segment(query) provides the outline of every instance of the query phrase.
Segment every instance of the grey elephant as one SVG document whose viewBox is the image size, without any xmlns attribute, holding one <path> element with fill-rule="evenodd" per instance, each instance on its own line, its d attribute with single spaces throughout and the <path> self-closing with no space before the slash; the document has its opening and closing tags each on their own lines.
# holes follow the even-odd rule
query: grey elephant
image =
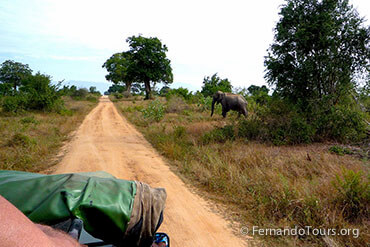
<svg viewBox="0 0 370 247">
<path fill-rule="evenodd" d="M 217 91 L 213 96 L 211 117 L 213 115 L 214 111 L 214 106 L 217 101 L 217 104 L 221 103 L 222 107 L 222 116 L 225 118 L 228 111 L 233 110 L 239 112 L 238 116 L 239 118 L 242 113 L 246 118 L 247 116 L 247 109 L 246 111 L 247 102 L 243 96 L 236 94 L 229 93 L 225 93 L 220 91 Z"/>
</svg>

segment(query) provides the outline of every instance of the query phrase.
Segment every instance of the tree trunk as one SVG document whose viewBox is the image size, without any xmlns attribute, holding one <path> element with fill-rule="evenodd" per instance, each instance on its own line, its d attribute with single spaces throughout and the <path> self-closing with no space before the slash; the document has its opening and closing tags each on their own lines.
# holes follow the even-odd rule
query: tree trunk
<svg viewBox="0 0 370 247">
<path fill-rule="evenodd" d="M 126 82 L 126 92 L 129 94 L 127 95 L 131 95 L 132 82 Z"/>
<path fill-rule="evenodd" d="M 152 99 L 151 90 L 150 83 L 149 79 L 148 81 L 145 81 L 145 87 L 146 95 L 145 100 Z"/>
</svg>

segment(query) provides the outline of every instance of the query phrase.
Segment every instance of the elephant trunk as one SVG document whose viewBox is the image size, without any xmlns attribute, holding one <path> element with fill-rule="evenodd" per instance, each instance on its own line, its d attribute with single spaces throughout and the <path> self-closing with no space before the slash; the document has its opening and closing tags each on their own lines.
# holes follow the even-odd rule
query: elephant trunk
<svg viewBox="0 0 370 247">
<path fill-rule="evenodd" d="M 214 106 L 216 102 L 215 98 L 213 98 L 211 112 L 211 118 L 213 116 L 214 110 Z"/>
</svg>

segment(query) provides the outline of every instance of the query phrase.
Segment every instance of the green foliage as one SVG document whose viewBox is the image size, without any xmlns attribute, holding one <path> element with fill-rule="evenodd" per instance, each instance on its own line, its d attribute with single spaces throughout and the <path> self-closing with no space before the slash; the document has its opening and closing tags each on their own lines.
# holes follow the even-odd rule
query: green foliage
<svg viewBox="0 0 370 247">
<path fill-rule="evenodd" d="M 160 89 L 159 94 L 161 96 L 166 96 L 167 94 L 171 89 L 171 88 L 167 86 L 164 86 Z"/>
<path fill-rule="evenodd" d="M 336 175 L 336 179 L 332 183 L 337 192 L 336 196 L 335 201 L 340 210 L 343 212 L 343 215 L 347 220 L 352 221 L 356 219 L 360 216 L 368 216 L 370 212 L 369 201 L 370 203 L 370 180 L 368 176 L 367 180 L 362 178 L 362 171 L 357 172 L 347 169 L 342 169 L 342 177 Z"/>
<path fill-rule="evenodd" d="M 322 107 L 322 100 L 326 98 L 326 104 L 332 106 L 340 102 L 342 96 L 348 94 L 355 85 L 355 76 L 359 73 L 368 73 L 370 45 L 370 28 L 364 26 L 364 19 L 360 18 L 356 10 L 345 0 L 332 1 L 328 0 L 319 1 L 305 0 L 287 0 L 280 12 L 281 17 L 275 28 L 275 42 L 270 46 L 268 55 L 265 59 L 266 77 L 270 85 L 276 86 L 276 93 L 294 102 L 300 102 L 301 109 L 305 109 L 307 102 L 317 101 Z"/>
<path fill-rule="evenodd" d="M 26 109 L 27 103 L 27 98 L 24 96 L 20 94 L 13 96 L 5 96 L 2 100 L 2 107 L 3 111 L 7 112 L 18 113 L 16 112 L 21 112 Z"/>
<path fill-rule="evenodd" d="M 30 124 L 34 124 L 36 125 L 40 123 L 38 120 L 36 120 L 34 116 L 27 116 L 29 117 L 25 117 L 20 120 L 21 123 L 25 125 Z"/>
<path fill-rule="evenodd" d="M 15 147 L 18 146 L 27 147 L 32 145 L 35 144 L 35 140 L 26 135 L 25 135 L 21 133 L 17 133 L 13 135 L 11 139 L 10 138 L 7 144 L 9 146 Z"/>
<path fill-rule="evenodd" d="M 4 95 L 9 95 L 9 87 L 13 86 L 13 94 L 15 94 L 17 90 L 17 87 L 21 85 L 22 80 L 26 78 L 32 74 L 32 71 L 27 64 L 24 64 L 10 60 L 5 60 L 0 66 L 0 82 L 3 84 L 8 84 L 3 86 L 2 85 L 0 92 Z"/>
<path fill-rule="evenodd" d="M 319 127 L 318 133 L 323 137 L 330 138 L 338 141 L 345 142 L 356 141 L 360 140 L 366 136 L 366 124 L 364 120 L 364 113 L 363 113 L 357 109 L 350 106 L 338 105 L 331 107 L 328 111 L 320 112 L 315 123 L 316 126 Z"/>
<path fill-rule="evenodd" d="M 126 87 L 121 85 L 115 84 L 114 84 L 109 87 L 107 92 L 109 93 L 107 94 L 117 93 L 121 93 L 125 91 L 126 89 Z"/>
<path fill-rule="evenodd" d="M 144 109 L 142 111 L 143 118 L 151 122 L 152 121 L 160 122 L 163 118 L 165 113 L 165 108 L 163 104 L 158 100 L 155 100 L 148 104 L 148 106 Z"/>
<path fill-rule="evenodd" d="M 225 127 L 219 128 L 214 129 L 209 132 L 206 133 L 202 136 L 201 141 L 204 144 L 208 144 L 211 142 L 215 142 L 224 143 L 228 140 L 232 141 L 235 140 L 236 137 L 234 127 L 233 125 L 226 125 Z"/>
<path fill-rule="evenodd" d="M 247 89 L 250 95 L 257 95 L 261 93 L 263 93 L 268 94 L 269 90 L 266 86 L 261 86 L 261 87 L 254 85 L 252 85 Z"/>
<path fill-rule="evenodd" d="M 181 97 L 187 101 L 189 102 L 192 98 L 193 97 L 192 92 L 187 89 L 187 88 L 180 87 L 176 89 L 172 89 L 168 90 L 167 94 L 166 95 L 167 100 L 171 98 L 173 96 L 177 96 Z"/>
<path fill-rule="evenodd" d="M 348 142 L 359 141 L 366 137 L 366 124 L 364 120 L 364 114 L 356 107 L 349 105 L 345 106 L 339 105 L 330 108 L 314 109 L 315 115 L 300 111 L 298 106 L 286 100 L 283 100 L 277 97 L 269 97 L 266 103 L 256 103 L 255 99 L 252 95 L 249 99 L 248 111 L 251 113 L 251 117 L 238 123 L 241 137 L 250 139 L 270 141 L 277 145 L 305 143 L 310 143 L 315 141 L 332 140 L 343 142 Z"/>
<path fill-rule="evenodd" d="M 70 87 L 66 85 L 64 85 L 63 88 L 59 89 L 58 92 L 60 95 L 65 96 L 71 96 L 75 94 L 77 90 L 77 87 L 75 85 L 71 85 Z"/>
<path fill-rule="evenodd" d="M 255 118 L 252 118 L 247 120 L 245 119 L 241 120 L 238 124 L 237 126 L 238 128 L 238 136 L 242 138 L 246 138 L 248 140 L 256 140 L 260 138 L 261 138 L 262 125 L 261 121 Z"/>
<path fill-rule="evenodd" d="M 116 99 L 122 99 L 123 97 L 122 93 L 115 92 L 114 94 L 113 94 Z"/>
<path fill-rule="evenodd" d="M 87 90 L 89 89 L 83 88 L 79 88 L 79 89 L 73 92 L 71 96 L 73 99 L 77 100 L 81 100 L 85 98 L 86 98 L 86 95 L 87 97 L 89 91 Z"/>
<path fill-rule="evenodd" d="M 144 83 L 146 91 L 146 99 L 151 98 L 151 82 L 168 84 L 173 82 L 173 78 L 172 69 L 170 65 L 170 61 L 166 56 L 167 49 L 166 45 L 163 45 L 159 39 L 155 37 L 146 38 L 140 35 L 130 37 L 126 40 L 130 47 L 129 51 L 114 54 L 102 65 L 108 70 L 107 80 L 110 80 L 116 83 L 124 82 L 128 88 L 131 87 L 131 83 L 134 82 Z"/>
<path fill-rule="evenodd" d="M 221 79 L 221 78 L 217 76 L 217 73 L 210 77 L 208 76 L 204 78 L 201 93 L 205 96 L 203 97 L 208 97 L 208 96 L 212 97 L 214 93 L 215 93 L 218 91 L 226 92 L 230 92 L 232 91 L 232 87 L 230 82 L 227 78 L 225 79 Z"/>
<path fill-rule="evenodd" d="M 86 100 L 90 102 L 97 103 L 98 101 L 98 97 L 97 97 L 93 95 L 88 95 L 86 98 Z"/>
<path fill-rule="evenodd" d="M 89 93 L 97 96 L 100 96 L 101 94 L 98 90 L 97 92 L 97 88 L 95 86 L 91 86 L 89 89 Z"/>
<path fill-rule="evenodd" d="M 330 152 L 333 153 L 340 155 L 348 154 L 352 154 L 353 153 L 350 149 L 343 147 L 335 145 L 333 147 L 332 145 L 329 149 Z"/>
<path fill-rule="evenodd" d="M 22 86 L 20 89 L 24 94 L 27 99 L 27 109 L 37 110 L 58 111 L 63 107 L 63 103 L 61 99 L 57 89 L 58 85 L 52 85 L 51 82 L 50 76 L 42 74 L 38 72 L 35 75 L 27 77 L 24 81 Z"/>
<path fill-rule="evenodd" d="M 1 83 L 0 86 L 0 96 L 8 96 L 13 94 L 12 87 L 12 85 L 8 83 Z"/>
<path fill-rule="evenodd" d="M 252 99 L 257 103 L 262 105 L 267 104 L 271 97 L 268 94 L 269 90 L 266 86 L 258 87 L 260 86 L 251 85 L 247 90 L 251 96 Z M 245 94 L 244 96 L 246 96 Z"/>
<path fill-rule="evenodd" d="M 132 61 L 131 57 L 129 52 L 123 52 L 121 53 L 116 53 L 111 56 L 103 65 L 102 67 L 107 69 L 108 73 L 105 77 L 108 81 L 112 81 L 114 84 L 118 84 L 122 82 L 125 83 L 127 82 L 130 83 L 135 80 L 131 65 Z"/>
<path fill-rule="evenodd" d="M 50 76 L 41 74 L 39 72 L 34 75 L 30 75 L 26 78 L 24 78 L 21 86 L 19 92 L 12 96 L 6 96 L 2 101 L 2 107 L 5 112 L 11 112 L 16 113 L 25 110 L 35 110 L 54 111 L 58 112 L 64 108 L 63 103 L 58 92 L 58 85 L 52 85 L 51 83 Z"/>
<path fill-rule="evenodd" d="M 206 97 L 205 98 L 203 94 L 198 91 L 195 95 L 194 98 L 195 102 L 196 101 L 198 109 L 202 112 L 206 111 L 210 111 L 212 106 L 212 97 L 210 96 Z M 219 105 L 216 105 L 215 109 L 215 113 L 217 114 L 221 114 L 221 110 L 220 107 L 216 107 Z"/>
</svg>

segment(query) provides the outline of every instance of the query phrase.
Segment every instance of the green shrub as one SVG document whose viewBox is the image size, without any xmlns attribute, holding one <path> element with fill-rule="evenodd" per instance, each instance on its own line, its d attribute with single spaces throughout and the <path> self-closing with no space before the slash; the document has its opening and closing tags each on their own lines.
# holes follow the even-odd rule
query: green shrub
<svg viewBox="0 0 370 247">
<path fill-rule="evenodd" d="M 40 123 L 38 120 L 36 120 L 34 116 L 28 116 L 30 117 L 25 117 L 20 120 L 21 123 L 24 124 L 34 124 L 36 125 Z"/>
<path fill-rule="evenodd" d="M 207 111 L 211 111 L 212 103 L 212 97 L 208 96 L 209 97 L 204 97 L 203 94 L 199 93 L 198 95 L 197 93 L 197 106 L 199 110 L 200 111 L 202 112 Z M 221 114 L 221 108 L 219 105 L 215 105 L 215 114 Z"/>
<path fill-rule="evenodd" d="M 370 213 L 370 179 L 368 176 L 366 181 L 362 180 L 362 171 L 357 172 L 347 169 L 342 169 L 342 177 L 336 174 L 336 179 L 332 183 L 336 191 L 335 202 L 347 220 L 352 221 L 357 219 L 357 217 L 362 216 L 367 217 Z"/>
<path fill-rule="evenodd" d="M 310 143 L 313 141 L 315 133 L 315 128 L 311 125 L 307 123 L 306 119 L 302 116 L 298 114 L 296 114 L 296 115 L 292 117 L 287 134 L 287 141 L 289 144 Z"/>
<path fill-rule="evenodd" d="M 26 135 L 25 135 L 21 133 L 15 133 L 10 140 L 9 139 L 7 145 L 10 146 L 14 147 L 19 146 L 27 147 L 32 145 L 35 144 L 35 140 Z"/>
<path fill-rule="evenodd" d="M 90 95 L 86 97 L 86 100 L 94 103 L 98 102 L 98 97 L 91 95 Z"/>
<path fill-rule="evenodd" d="M 36 110 L 53 111 L 57 112 L 61 111 L 64 107 L 64 103 L 61 98 L 60 94 L 58 93 L 57 86 L 51 84 L 50 76 L 41 74 L 42 73 L 36 73 L 35 75 L 31 76 L 24 80 L 22 87 L 20 89 L 20 97 L 23 97 L 26 102 L 25 107 L 27 109 Z"/>
<path fill-rule="evenodd" d="M 233 125 L 226 125 L 225 127 L 219 128 L 214 129 L 209 132 L 206 133 L 202 136 L 201 141 L 203 144 L 207 144 L 211 142 L 215 142 L 224 143 L 228 140 L 235 140 L 236 137 L 234 127 Z"/>
<path fill-rule="evenodd" d="M 113 94 L 116 99 L 122 99 L 123 97 L 122 93 L 116 92 Z"/>
<path fill-rule="evenodd" d="M 15 96 L 5 96 L 2 100 L 2 105 L 3 111 L 7 112 L 11 112 L 16 113 L 25 110 L 27 105 L 27 99 L 25 96 L 21 95 L 17 95 Z"/>
<path fill-rule="evenodd" d="M 164 116 L 165 107 L 164 106 L 159 100 L 154 100 L 144 109 L 142 110 L 143 118 L 150 121 L 154 121 L 158 122 L 162 120 Z"/>
<path fill-rule="evenodd" d="M 79 89 L 71 93 L 73 94 L 71 95 L 73 99 L 77 100 L 81 100 L 85 98 L 88 94 L 89 93 L 88 89 L 84 88 L 79 88 Z"/>
<path fill-rule="evenodd" d="M 261 121 L 255 118 L 251 118 L 253 119 L 244 119 L 239 122 L 237 128 L 238 126 L 238 136 L 242 138 L 245 138 L 249 140 L 255 140 L 261 138 L 261 131 L 263 127 L 263 125 Z"/>
<path fill-rule="evenodd" d="M 353 153 L 350 149 L 343 147 L 335 145 L 331 147 L 330 146 L 329 151 L 332 153 L 339 154 L 337 155 L 351 154 Z"/>
<path fill-rule="evenodd" d="M 192 97 L 193 97 L 192 92 L 185 88 L 179 87 L 181 88 L 173 89 L 169 89 L 167 93 L 164 95 L 166 95 L 166 99 L 168 100 L 173 97 L 181 97 L 187 101 L 191 101 Z"/>
<path fill-rule="evenodd" d="M 365 118 L 364 113 L 348 106 L 338 105 L 330 108 L 328 111 L 320 113 L 315 123 L 318 129 L 318 134 L 327 138 L 336 140 L 342 142 L 349 142 L 358 141 L 362 139 L 366 136 L 366 129 Z"/>
</svg>

